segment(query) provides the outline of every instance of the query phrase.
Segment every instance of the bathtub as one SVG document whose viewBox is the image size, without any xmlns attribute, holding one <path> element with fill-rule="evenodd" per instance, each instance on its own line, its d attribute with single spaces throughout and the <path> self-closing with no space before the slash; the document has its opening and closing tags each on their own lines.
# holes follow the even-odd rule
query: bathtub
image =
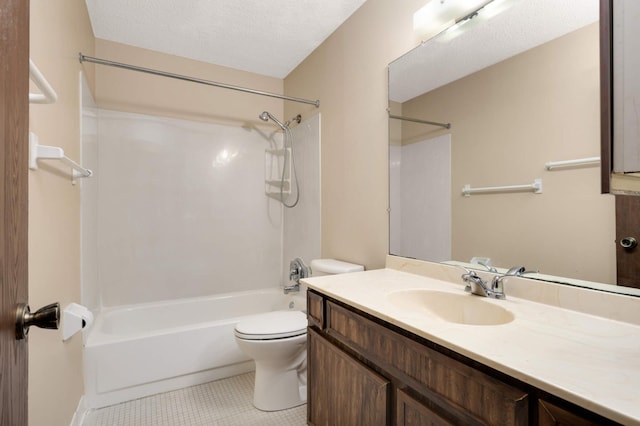
<svg viewBox="0 0 640 426">
<path fill-rule="evenodd" d="M 284 294 L 282 288 L 275 288 L 243 292 L 228 293 L 212 296 L 107 308 L 98 313 L 92 327 L 87 333 L 83 350 L 85 392 L 84 403 L 87 409 L 94 409 L 126 401 L 236 375 L 254 370 L 254 362 L 239 350 L 234 337 L 234 327 L 237 322 L 252 315 L 275 310 L 306 310 L 305 292 Z"/>
</svg>

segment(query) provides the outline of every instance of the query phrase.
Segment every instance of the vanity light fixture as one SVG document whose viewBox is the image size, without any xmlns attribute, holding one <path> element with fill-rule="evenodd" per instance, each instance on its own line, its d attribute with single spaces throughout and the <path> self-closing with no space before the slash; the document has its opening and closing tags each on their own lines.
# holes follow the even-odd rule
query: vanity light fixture
<svg viewBox="0 0 640 426">
<path fill-rule="evenodd" d="M 459 34 L 481 21 L 486 21 L 507 9 L 518 0 L 431 0 L 413 15 L 413 25 L 414 31 L 424 41 L 445 31 L 444 37 L 441 41 L 445 42 L 454 38 Z"/>
</svg>

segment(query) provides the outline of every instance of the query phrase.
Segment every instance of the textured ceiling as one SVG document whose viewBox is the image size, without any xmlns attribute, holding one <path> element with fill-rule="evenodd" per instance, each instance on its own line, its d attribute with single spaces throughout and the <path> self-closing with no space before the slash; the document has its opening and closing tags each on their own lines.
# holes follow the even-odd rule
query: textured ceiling
<svg viewBox="0 0 640 426">
<path fill-rule="evenodd" d="M 515 55 L 595 22 L 599 20 L 599 0 L 515 0 L 510 8 L 484 22 L 482 20 L 482 11 L 463 28 L 467 29 L 448 41 L 445 33 L 431 39 L 395 61 L 390 66 L 389 83 L 389 98 L 397 102 L 403 102 Z"/>
<path fill-rule="evenodd" d="M 354 12 L 366 1 L 364 0 L 112 0 L 86 0 L 95 37 L 107 40 L 278 78 L 284 78 Z"/>
</svg>

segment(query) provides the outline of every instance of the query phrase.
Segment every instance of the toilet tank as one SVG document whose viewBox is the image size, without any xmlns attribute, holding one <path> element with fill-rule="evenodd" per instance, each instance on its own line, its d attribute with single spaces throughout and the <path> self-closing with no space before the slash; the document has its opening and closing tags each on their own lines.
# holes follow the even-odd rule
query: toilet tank
<svg viewBox="0 0 640 426">
<path fill-rule="evenodd" d="M 364 271 L 364 266 L 334 259 L 316 259 L 311 261 L 312 276 L 317 276 L 337 274 Z"/>
</svg>

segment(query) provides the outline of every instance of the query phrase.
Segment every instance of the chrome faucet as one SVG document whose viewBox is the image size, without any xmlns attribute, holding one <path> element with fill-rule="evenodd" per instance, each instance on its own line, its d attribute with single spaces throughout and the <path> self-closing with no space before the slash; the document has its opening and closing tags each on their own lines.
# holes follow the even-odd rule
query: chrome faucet
<svg viewBox="0 0 640 426">
<path fill-rule="evenodd" d="M 503 299 L 505 296 L 503 281 L 504 279 L 511 276 L 521 276 L 527 273 L 536 271 L 526 271 L 526 268 L 523 266 L 515 266 L 509 269 L 508 269 L 506 273 L 501 275 L 497 275 L 493 277 L 491 286 L 492 290 L 497 292 L 503 295 Z"/>
<path fill-rule="evenodd" d="M 290 263 L 289 280 L 295 282 L 291 285 L 283 287 L 285 294 L 294 291 L 300 291 L 300 285 L 299 281 L 301 278 L 305 278 L 311 275 L 312 272 L 310 267 L 305 265 L 305 264 L 301 258 L 294 258 Z"/>
<path fill-rule="evenodd" d="M 495 277 L 490 287 L 486 281 L 481 278 L 475 271 L 459 266 L 466 271 L 461 277 L 466 284 L 465 289 L 466 292 L 486 297 L 498 299 L 505 299 L 504 289 L 500 281 L 496 283 Z"/>
<path fill-rule="evenodd" d="M 520 276 L 524 274 L 525 273 L 526 268 L 523 266 L 515 266 L 511 268 L 505 273 L 505 275 L 510 276 Z M 527 272 L 534 272 L 532 271 L 526 271 Z"/>
<path fill-rule="evenodd" d="M 503 281 L 508 277 L 513 276 L 521 276 L 527 273 L 534 273 L 538 271 L 526 271 L 525 266 L 515 266 L 507 270 L 507 273 L 495 275 L 492 279 L 490 285 L 473 271 L 459 265 L 455 265 L 465 270 L 465 273 L 461 277 L 466 284 L 465 291 L 477 295 L 498 299 L 505 299 L 506 295 L 504 289 Z M 488 265 L 482 265 L 486 267 Z"/>
</svg>

